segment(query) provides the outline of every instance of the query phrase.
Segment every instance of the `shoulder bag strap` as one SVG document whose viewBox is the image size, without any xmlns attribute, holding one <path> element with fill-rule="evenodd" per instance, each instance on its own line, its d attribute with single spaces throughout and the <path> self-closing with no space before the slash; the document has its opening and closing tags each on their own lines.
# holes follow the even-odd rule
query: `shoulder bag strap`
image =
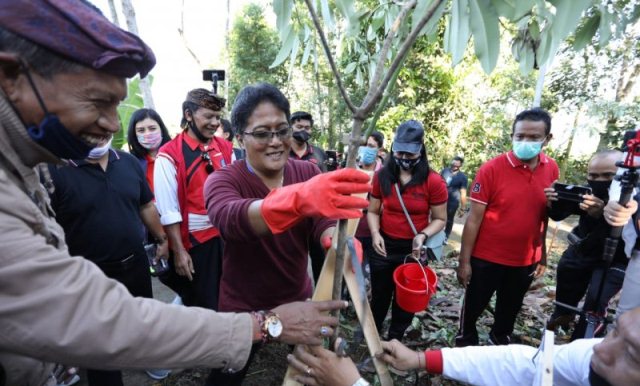
<svg viewBox="0 0 640 386">
<path fill-rule="evenodd" d="M 418 233 L 408 212 L 403 201 L 398 184 L 396 183 L 394 186 L 399 202 L 407 219 L 410 226 L 414 234 L 415 235 L 419 234 Z"/>
</svg>

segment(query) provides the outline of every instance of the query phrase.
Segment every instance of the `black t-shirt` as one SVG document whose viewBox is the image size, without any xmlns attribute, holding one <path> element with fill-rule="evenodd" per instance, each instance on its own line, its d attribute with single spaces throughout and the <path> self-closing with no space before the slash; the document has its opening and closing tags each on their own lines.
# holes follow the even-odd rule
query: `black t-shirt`
<svg viewBox="0 0 640 386">
<path fill-rule="evenodd" d="M 466 176 L 461 170 L 454 174 L 450 168 L 444 168 L 440 173 L 447 185 L 448 195 L 448 207 L 458 207 L 460 203 L 461 198 L 460 191 L 462 189 L 467 189 L 468 184 L 468 180 Z"/>
<path fill-rule="evenodd" d="M 105 172 L 98 164 L 92 164 L 85 161 L 72 161 L 69 165 L 61 167 L 54 165 L 49 166 L 55 190 L 51 197 L 58 223 L 64 228 L 66 240 L 71 254 L 82 256 L 96 263 L 120 261 L 132 254 L 143 254 L 144 227 L 140 215 L 140 207 L 150 202 L 153 196 L 138 161 L 132 155 L 110 149 L 108 165 Z"/>
</svg>

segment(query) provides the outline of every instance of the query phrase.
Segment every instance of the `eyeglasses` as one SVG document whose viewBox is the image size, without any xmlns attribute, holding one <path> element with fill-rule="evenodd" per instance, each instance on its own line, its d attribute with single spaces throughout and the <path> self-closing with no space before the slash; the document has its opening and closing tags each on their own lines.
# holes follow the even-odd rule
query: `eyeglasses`
<svg viewBox="0 0 640 386">
<path fill-rule="evenodd" d="M 288 140 L 292 135 L 292 131 L 291 127 L 284 127 L 286 128 L 281 128 L 275 131 L 264 130 L 260 129 L 252 132 L 244 132 L 243 135 L 249 135 L 253 137 L 258 144 L 267 144 L 272 141 L 273 137 L 277 136 L 280 141 Z"/>
<path fill-rule="evenodd" d="M 208 152 L 202 152 L 201 155 L 201 160 L 202 158 L 203 162 L 206 162 L 205 169 L 208 174 L 212 174 L 210 173 L 214 172 L 214 167 L 211 159 Z"/>
</svg>

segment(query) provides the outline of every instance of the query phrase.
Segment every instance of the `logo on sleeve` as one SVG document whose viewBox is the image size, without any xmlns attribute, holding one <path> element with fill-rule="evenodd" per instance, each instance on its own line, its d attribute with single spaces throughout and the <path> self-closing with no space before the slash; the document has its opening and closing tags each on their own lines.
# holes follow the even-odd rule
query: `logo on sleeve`
<svg viewBox="0 0 640 386">
<path fill-rule="evenodd" d="M 472 190 L 473 193 L 479 193 L 481 190 L 481 184 L 477 182 L 476 182 L 473 187 Z"/>
</svg>

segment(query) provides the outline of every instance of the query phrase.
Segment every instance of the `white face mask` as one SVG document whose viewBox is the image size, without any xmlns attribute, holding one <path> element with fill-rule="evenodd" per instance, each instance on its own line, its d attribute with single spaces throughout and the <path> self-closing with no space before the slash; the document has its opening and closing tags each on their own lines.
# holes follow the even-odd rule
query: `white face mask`
<svg viewBox="0 0 640 386">
<path fill-rule="evenodd" d="M 87 157 L 87 159 L 92 160 L 98 160 L 100 159 L 109 151 L 111 143 L 112 143 L 113 137 L 104 145 L 99 147 L 96 147 L 92 149 Z"/>
</svg>

